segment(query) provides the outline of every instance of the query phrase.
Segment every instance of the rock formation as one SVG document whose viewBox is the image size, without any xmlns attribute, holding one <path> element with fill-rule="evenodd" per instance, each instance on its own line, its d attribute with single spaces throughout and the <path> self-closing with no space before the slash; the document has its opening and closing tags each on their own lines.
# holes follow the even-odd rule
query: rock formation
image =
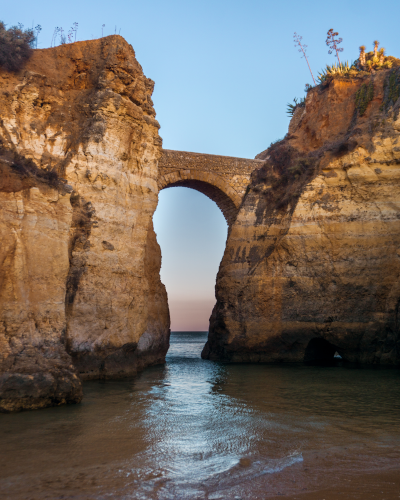
<svg viewBox="0 0 400 500">
<path fill-rule="evenodd" d="M 157 204 L 157 161 L 161 154 L 161 141 L 151 98 L 154 83 L 145 77 L 132 49 L 119 35 L 88 42 L 82 42 L 36 51 L 24 69 L 16 75 L 0 70 L 0 211 L 0 410 L 7 411 L 81 401 L 82 393 L 80 379 L 119 377 L 133 374 L 147 365 L 163 361 L 169 345 L 169 316 L 166 292 L 159 278 L 161 256 L 152 225 L 152 216 Z"/>
<path fill-rule="evenodd" d="M 132 48 L 119 35 L 100 39 L 36 51 L 20 74 L 0 70 L 0 411 L 11 411 L 77 402 L 82 398 L 81 380 L 129 376 L 151 364 L 163 362 L 169 345 L 169 315 L 166 291 L 159 278 L 161 255 L 152 224 L 159 189 L 173 185 L 189 185 L 219 200 L 225 185 L 231 204 L 224 213 L 231 224 L 227 244 L 217 279 L 217 302 L 211 317 L 209 339 L 203 351 L 204 358 L 227 361 L 291 361 L 331 359 L 336 351 L 347 361 L 400 365 L 400 111 L 400 67 L 371 74 L 360 73 L 358 78 L 331 78 L 309 92 L 304 107 L 297 106 L 286 137 L 257 156 L 249 187 L 244 188 L 250 173 L 249 161 L 213 157 L 214 167 L 233 178 L 210 185 L 210 166 L 197 173 L 187 169 L 187 159 L 202 156 L 178 151 L 180 165 L 170 164 L 175 152 L 166 152 L 160 170 L 161 142 L 151 98 L 154 83 L 145 77 Z M 242 162 L 248 170 L 237 172 Z M 235 166 L 227 170 L 226 161 Z"/>
<path fill-rule="evenodd" d="M 218 275 L 216 289 L 217 302 L 211 317 L 209 338 L 201 356 L 208 359 L 238 362 L 269 362 L 312 361 L 332 359 L 336 350 L 347 361 L 391 365 L 400 365 L 400 117 L 400 67 L 357 78 L 334 78 L 308 92 L 305 107 L 297 107 L 286 137 L 256 157 L 265 160 L 264 166 L 253 173 L 251 184 L 230 232 Z"/>
</svg>

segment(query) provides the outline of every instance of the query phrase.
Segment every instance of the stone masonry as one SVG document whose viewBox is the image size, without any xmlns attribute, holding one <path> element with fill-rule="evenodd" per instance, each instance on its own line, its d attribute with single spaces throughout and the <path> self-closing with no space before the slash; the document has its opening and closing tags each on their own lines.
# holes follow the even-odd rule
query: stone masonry
<svg viewBox="0 0 400 500">
<path fill-rule="evenodd" d="M 169 187 L 182 186 L 198 190 L 217 203 L 230 227 L 235 219 L 250 180 L 251 173 L 262 166 L 265 161 L 206 154 L 168 150 L 163 150 L 159 165 L 158 189 L 161 190 Z"/>
</svg>

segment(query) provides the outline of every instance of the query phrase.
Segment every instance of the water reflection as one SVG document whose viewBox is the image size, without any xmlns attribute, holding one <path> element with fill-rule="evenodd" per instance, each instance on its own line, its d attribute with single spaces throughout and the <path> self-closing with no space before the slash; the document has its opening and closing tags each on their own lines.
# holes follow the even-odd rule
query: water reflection
<svg viewBox="0 0 400 500">
<path fill-rule="evenodd" d="M 270 498 L 277 495 L 289 498 L 327 488 L 323 498 L 329 499 L 329 493 L 358 477 L 354 485 L 349 483 L 347 497 L 373 498 L 373 489 L 391 488 L 394 495 L 400 487 L 400 372 L 396 370 L 360 370 L 332 367 L 253 365 L 226 365 L 199 359 L 206 334 L 181 333 L 173 335 L 166 365 L 148 369 L 132 381 L 86 382 L 84 404 L 13 415 L 0 415 L 0 498 L 122 498 L 153 499 L 198 498 Z M 383 483 L 383 477 L 392 471 L 397 478 Z"/>
</svg>

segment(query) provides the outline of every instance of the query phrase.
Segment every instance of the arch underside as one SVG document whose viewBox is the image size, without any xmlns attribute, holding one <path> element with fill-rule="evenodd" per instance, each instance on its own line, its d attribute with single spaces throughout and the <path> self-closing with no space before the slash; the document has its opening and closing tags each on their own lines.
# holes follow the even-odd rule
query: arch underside
<svg viewBox="0 0 400 500">
<path fill-rule="evenodd" d="M 215 202 L 222 212 L 229 226 L 231 226 L 235 220 L 237 215 L 241 200 L 237 193 L 226 183 L 224 183 L 222 179 L 215 176 L 217 178 L 212 180 L 219 185 L 214 185 L 204 180 L 193 178 L 194 176 L 201 177 L 198 175 L 192 175 L 191 178 L 183 178 L 175 172 L 173 176 L 167 176 L 171 178 L 164 178 L 159 184 L 159 188 L 160 190 L 172 187 L 185 187 L 197 190 L 202 193 Z M 211 177 L 209 173 L 207 177 Z"/>
<path fill-rule="evenodd" d="M 238 210 L 232 200 L 222 191 L 218 188 L 207 183 L 203 181 L 193 180 L 183 180 L 168 185 L 163 189 L 177 186 L 190 188 L 198 191 L 202 193 L 215 202 L 222 212 L 229 226 L 233 223 L 236 217 Z"/>
</svg>

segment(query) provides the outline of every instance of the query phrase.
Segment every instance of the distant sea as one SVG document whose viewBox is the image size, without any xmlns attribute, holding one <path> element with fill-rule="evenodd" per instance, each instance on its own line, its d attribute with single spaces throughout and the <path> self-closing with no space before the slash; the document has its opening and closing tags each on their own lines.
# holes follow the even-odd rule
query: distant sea
<svg viewBox="0 0 400 500">
<path fill-rule="evenodd" d="M 0 416 L 0 499 L 7 499 L 263 499 L 276 498 L 333 500 L 342 499 L 400 499 L 400 369 L 364 369 L 342 366 L 330 366 L 225 364 L 202 360 L 200 354 L 207 337 L 207 332 L 173 332 L 166 364 L 147 369 L 134 379 L 120 381 L 86 382 L 84 388 L 85 397 L 82 404 Z"/>
</svg>

